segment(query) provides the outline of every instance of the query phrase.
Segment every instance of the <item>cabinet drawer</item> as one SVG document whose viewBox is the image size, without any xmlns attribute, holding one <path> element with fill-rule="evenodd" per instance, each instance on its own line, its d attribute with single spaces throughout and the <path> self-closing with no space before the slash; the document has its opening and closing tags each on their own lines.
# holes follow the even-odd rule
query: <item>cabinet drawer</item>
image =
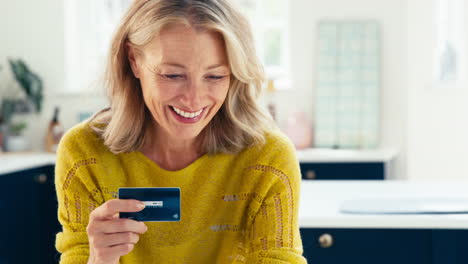
<svg viewBox="0 0 468 264">
<path fill-rule="evenodd" d="M 300 163 L 301 174 L 303 179 L 307 179 L 334 180 L 383 180 L 385 177 L 385 167 L 383 162 L 368 162 L 364 163 Z"/>
<path fill-rule="evenodd" d="M 444 264 L 449 263 L 460 264 L 464 264 L 468 263 L 468 230 L 434 230 L 432 234 L 433 234 L 433 238 L 432 242 L 433 246 L 433 253 L 432 251 L 433 259 L 433 264 Z"/>
<path fill-rule="evenodd" d="M 435 230 L 425 229 L 314 229 L 304 228 L 300 230 L 303 243 L 304 255 L 307 259 L 309 263 L 330 264 L 340 264 L 344 263 L 357 264 L 396 264 L 464 264 L 468 263 L 468 230 L 447 230 L 439 229 Z"/>
<path fill-rule="evenodd" d="M 4 191 L 0 193 L 0 211 L 5 214 L 0 219 L 0 226 L 2 227 L 0 233 L 0 264 L 25 263 L 58 263 L 57 254 L 55 247 L 55 235 L 61 229 L 57 219 L 57 205 L 54 181 L 54 166 L 45 166 L 38 168 L 16 172 L 0 176 L 0 186 L 4 187 Z"/>
<path fill-rule="evenodd" d="M 339 264 L 348 263 L 355 264 L 373 264 L 377 263 L 382 264 L 432 264 L 431 259 L 432 259 L 431 252 L 432 247 L 430 230 L 372 229 L 301 229 L 301 233 L 304 250 L 304 255 L 310 263 L 329 264 Z"/>
</svg>

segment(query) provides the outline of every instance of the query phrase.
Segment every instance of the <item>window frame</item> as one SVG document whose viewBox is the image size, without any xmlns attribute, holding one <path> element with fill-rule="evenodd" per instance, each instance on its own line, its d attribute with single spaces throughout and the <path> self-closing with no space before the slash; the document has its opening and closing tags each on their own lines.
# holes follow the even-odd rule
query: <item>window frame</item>
<svg viewBox="0 0 468 264">
<path fill-rule="evenodd" d="M 263 6 L 270 0 L 236 0 L 236 3 L 247 17 L 251 25 L 254 37 L 257 53 L 264 67 L 267 78 L 275 80 L 275 88 L 279 90 L 286 90 L 292 87 L 291 75 L 290 30 L 290 1 L 284 0 L 274 0 L 280 2 L 283 18 L 269 18 L 261 12 L 266 9 Z M 279 57 L 280 65 L 266 65 L 264 58 L 265 53 L 266 41 L 264 37 L 266 32 L 271 29 L 278 30 L 280 34 L 281 47 Z M 253 10 L 249 11 L 247 5 L 253 6 Z"/>
<path fill-rule="evenodd" d="M 466 28 L 464 17 L 465 13 L 465 9 L 463 0 L 433 0 L 434 13 L 434 33 L 433 68 L 433 86 L 438 89 L 458 89 L 467 83 L 464 74 L 467 68 L 467 53 L 465 45 L 466 41 L 464 31 Z M 441 58 L 446 47 L 444 43 L 448 42 L 452 44 L 456 55 L 455 60 L 456 66 L 455 79 L 449 80 L 442 80 L 440 77 L 442 69 L 443 70 L 441 65 L 443 62 Z"/>
<path fill-rule="evenodd" d="M 103 89 L 98 89 L 102 83 L 101 79 L 106 61 L 112 35 L 121 17 L 132 0 L 64 0 L 64 56 L 65 76 L 64 87 L 55 92 L 60 95 L 74 95 L 78 94 L 97 95 L 103 95 Z M 263 55 L 265 51 L 265 40 L 264 35 L 267 30 L 273 29 L 280 32 L 280 44 L 279 65 L 263 65 L 267 78 L 275 80 L 275 86 L 278 90 L 289 89 L 291 85 L 290 75 L 289 10 L 289 1 L 283 0 L 275 0 L 282 5 L 281 10 L 285 17 L 272 19 L 262 15 L 262 4 L 266 4 L 268 0 L 243 0 L 254 5 L 254 16 L 249 18 L 252 27 L 257 53 L 264 64 Z M 105 5 L 113 7 L 106 9 Z M 241 0 L 236 0 L 237 5 Z M 103 10 L 106 10 L 104 15 L 102 15 Z"/>
</svg>

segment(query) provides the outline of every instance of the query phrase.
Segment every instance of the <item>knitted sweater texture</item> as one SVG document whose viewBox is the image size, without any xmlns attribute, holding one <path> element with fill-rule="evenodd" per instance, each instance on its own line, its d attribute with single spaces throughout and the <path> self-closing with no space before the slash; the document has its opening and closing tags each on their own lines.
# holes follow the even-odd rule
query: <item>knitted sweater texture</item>
<svg viewBox="0 0 468 264">
<path fill-rule="evenodd" d="M 179 187 L 181 191 L 181 220 L 177 222 L 147 222 L 148 231 L 142 235 L 132 252 L 120 258 L 120 264 L 183 263 L 306 263 L 303 253 L 302 243 L 298 225 L 298 215 L 300 188 L 300 172 L 294 149 L 289 140 L 279 132 L 271 132 L 266 135 L 267 142 L 263 145 L 250 147 L 235 155 L 222 154 L 204 155 L 183 169 L 176 171 L 164 170 L 139 151 L 114 155 L 90 128 L 88 123 L 82 123 L 69 130 L 62 139 L 58 149 L 55 176 L 55 181 L 59 208 L 58 218 L 62 226 L 62 232 L 58 233 L 56 239 L 56 248 L 61 254 L 61 264 L 83 264 L 87 262 L 89 254 L 89 244 L 86 230 L 91 212 L 106 201 L 117 198 L 118 187 Z"/>
</svg>

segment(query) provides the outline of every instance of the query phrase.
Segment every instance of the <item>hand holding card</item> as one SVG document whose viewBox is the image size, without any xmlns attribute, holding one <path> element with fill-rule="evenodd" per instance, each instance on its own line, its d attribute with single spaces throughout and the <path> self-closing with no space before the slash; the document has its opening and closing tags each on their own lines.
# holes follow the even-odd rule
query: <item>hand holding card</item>
<svg viewBox="0 0 468 264">
<path fill-rule="evenodd" d="M 139 236 L 149 230 L 144 223 L 128 219 L 119 219 L 117 216 L 119 212 L 137 212 L 142 210 L 144 206 L 140 201 L 132 200 L 123 200 L 113 199 L 106 202 L 92 211 L 89 217 L 89 222 L 86 230 L 88 237 L 90 253 L 88 263 L 118 263 L 120 257 L 127 254 L 133 250 L 134 246 L 139 240 Z"/>
<path fill-rule="evenodd" d="M 180 188 L 176 187 L 171 188 L 161 187 L 157 187 L 153 188 L 119 188 L 119 199 L 135 199 L 143 202 L 146 206 L 142 211 L 136 212 L 120 212 L 120 218 L 127 218 L 139 221 L 148 222 L 175 221 L 180 221 L 181 217 L 180 212 L 181 207 L 180 202 Z"/>
</svg>

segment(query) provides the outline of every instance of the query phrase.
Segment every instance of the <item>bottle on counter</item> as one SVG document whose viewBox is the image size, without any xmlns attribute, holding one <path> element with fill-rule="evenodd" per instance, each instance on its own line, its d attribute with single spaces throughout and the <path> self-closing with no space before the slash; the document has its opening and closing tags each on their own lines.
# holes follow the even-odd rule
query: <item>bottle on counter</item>
<svg viewBox="0 0 468 264">
<path fill-rule="evenodd" d="M 59 113 L 59 108 L 55 106 L 53 118 L 49 124 L 46 136 L 46 140 L 45 145 L 47 153 L 48 152 L 56 152 L 59 143 L 62 136 L 64 132 L 64 128 L 63 127 L 59 121 L 58 117 Z"/>
<path fill-rule="evenodd" d="M 5 125 L 3 123 L 3 117 L 0 113 L 0 153 L 4 152 L 3 151 L 3 146 L 5 135 L 5 128 L 4 130 Z"/>
<path fill-rule="evenodd" d="M 274 82 L 271 78 L 268 82 L 266 91 L 267 101 L 267 108 L 274 121 L 278 122 L 277 121 L 277 115 L 276 117 L 277 112 L 274 96 L 276 89 L 274 85 Z"/>
</svg>

